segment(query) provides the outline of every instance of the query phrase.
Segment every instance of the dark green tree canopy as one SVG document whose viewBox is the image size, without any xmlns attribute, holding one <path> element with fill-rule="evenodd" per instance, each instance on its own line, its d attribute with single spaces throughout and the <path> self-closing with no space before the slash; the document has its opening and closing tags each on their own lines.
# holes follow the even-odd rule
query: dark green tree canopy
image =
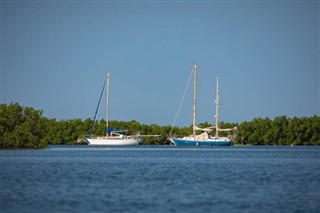
<svg viewBox="0 0 320 213">
<path fill-rule="evenodd" d="M 74 144 L 81 143 L 83 137 L 89 133 L 93 121 L 89 118 L 85 120 L 78 119 L 64 120 L 49 119 L 43 116 L 42 110 L 37 110 L 30 107 L 25 107 L 21 106 L 17 103 L 12 103 L 8 105 L 4 104 L 0 105 L 0 149 L 43 148 L 50 144 Z M 249 122 L 246 121 L 239 124 L 220 122 L 220 128 L 229 128 L 238 127 L 235 139 L 235 144 L 266 145 L 320 145 L 320 117 L 315 115 L 313 117 L 289 118 L 282 116 L 276 117 L 272 120 L 268 118 L 256 118 Z M 110 127 L 128 130 L 127 134 L 156 135 L 161 135 L 161 137 L 155 138 L 144 138 L 145 145 L 164 145 L 172 126 L 160 126 L 156 124 L 145 125 L 135 120 L 129 121 L 117 121 L 113 120 L 108 123 Z M 178 137 L 192 134 L 192 124 L 188 127 L 173 127 L 173 134 Z M 105 134 L 106 124 L 106 120 L 101 120 L 96 122 L 93 134 L 101 136 Z M 212 124 L 205 122 L 197 125 L 203 127 L 213 126 Z M 221 132 L 220 135 L 228 135 L 228 132 Z M 215 134 L 214 130 L 211 134 Z"/>
</svg>

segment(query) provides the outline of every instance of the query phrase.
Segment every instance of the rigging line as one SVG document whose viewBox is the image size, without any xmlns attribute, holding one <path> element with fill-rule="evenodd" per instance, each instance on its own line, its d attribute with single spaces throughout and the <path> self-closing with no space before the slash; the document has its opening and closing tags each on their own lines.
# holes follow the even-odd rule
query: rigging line
<svg viewBox="0 0 320 213">
<path fill-rule="evenodd" d="M 189 77 L 186 87 L 185 87 L 183 95 L 181 100 L 176 114 L 173 122 L 171 128 L 169 135 L 170 137 L 172 134 L 172 132 L 176 122 L 178 116 L 182 105 L 184 99 L 188 88 L 191 80 L 192 76 L 194 70 L 192 68 L 192 70 Z"/>
<path fill-rule="evenodd" d="M 96 109 L 96 111 L 94 117 L 93 123 L 90 131 L 90 135 L 91 137 L 94 129 L 97 113 L 98 114 L 100 106 L 101 101 L 104 91 L 104 90 L 106 83 L 107 79 L 105 79 L 104 83 L 100 96 L 98 103 L 98 105 Z"/>
</svg>

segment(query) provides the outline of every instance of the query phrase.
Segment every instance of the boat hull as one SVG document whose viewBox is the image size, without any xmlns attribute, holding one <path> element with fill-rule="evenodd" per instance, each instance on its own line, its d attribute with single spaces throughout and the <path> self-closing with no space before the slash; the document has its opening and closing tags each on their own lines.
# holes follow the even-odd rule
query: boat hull
<svg viewBox="0 0 320 213">
<path fill-rule="evenodd" d="M 88 145 L 93 146 L 135 146 L 139 145 L 140 141 L 136 139 L 120 139 L 102 138 L 86 138 L 85 140 L 87 141 Z"/>
<path fill-rule="evenodd" d="M 174 145 L 181 146 L 231 146 L 232 144 L 232 142 L 230 141 L 200 141 L 194 140 L 178 139 L 174 138 L 170 140 L 172 141 Z"/>
</svg>

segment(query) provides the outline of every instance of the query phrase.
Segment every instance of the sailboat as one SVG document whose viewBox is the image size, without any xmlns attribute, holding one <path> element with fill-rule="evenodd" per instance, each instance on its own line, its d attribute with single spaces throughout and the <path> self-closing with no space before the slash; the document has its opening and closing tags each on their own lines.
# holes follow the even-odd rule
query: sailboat
<svg viewBox="0 0 320 213">
<path fill-rule="evenodd" d="M 219 136 L 219 131 L 231 131 L 236 129 L 221 129 L 219 126 L 220 101 L 220 95 L 218 82 L 218 78 L 217 77 L 216 98 L 216 113 L 215 117 L 216 121 L 216 125 L 212 127 L 200 128 L 196 125 L 196 86 L 197 80 L 196 82 L 197 72 L 197 65 L 195 62 L 193 69 L 194 84 L 193 105 L 193 133 L 192 135 L 181 138 L 168 138 L 169 141 L 175 145 L 191 145 L 198 146 L 202 145 L 213 146 L 229 146 L 233 144 L 230 138 L 229 137 L 225 137 Z M 213 129 L 217 129 L 216 130 L 215 136 L 211 136 L 209 133 L 213 131 Z M 204 131 L 200 135 L 196 135 L 196 131 Z"/>
<path fill-rule="evenodd" d="M 109 101 L 110 79 L 110 73 L 107 73 L 107 75 L 105 83 L 107 82 L 106 93 L 106 135 L 101 137 L 91 137 L 93 136 L 85 137 L 84 139 L 88 144 L 94 146 L 98 145 L 107 146 L 127 146 L 138 145 L 143 142 L 137 137 L 139 136 L 128 136 L 123 134 L 127 131 L 125 130 L 110 128 L 109 125 Z M 104 90 L 105 84 L 104 85 L 101 94 L 93 123 L 93 125 L 91 129 L 90 135 L 92 135 L 93 130 L 96 116 L 100 103 L 102 95 Z"/>
</svg>

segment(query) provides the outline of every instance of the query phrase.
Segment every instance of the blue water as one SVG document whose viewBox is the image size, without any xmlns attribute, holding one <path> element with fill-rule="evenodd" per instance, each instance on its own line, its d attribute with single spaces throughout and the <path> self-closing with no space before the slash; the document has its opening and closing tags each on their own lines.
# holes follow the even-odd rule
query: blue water
<svg viewBox="0 0 320 213">
<path fill-rule="evenodd" d="M 307 212 L 320 212 L 320 147 L 168 147 L 162 146 L 114 147 L 61 146 L 49 146 L 49 149 L 39 150 L 0 151 L 1 157 L 1 201 L 0 212 L 154 212 Z"/>
</svg>

